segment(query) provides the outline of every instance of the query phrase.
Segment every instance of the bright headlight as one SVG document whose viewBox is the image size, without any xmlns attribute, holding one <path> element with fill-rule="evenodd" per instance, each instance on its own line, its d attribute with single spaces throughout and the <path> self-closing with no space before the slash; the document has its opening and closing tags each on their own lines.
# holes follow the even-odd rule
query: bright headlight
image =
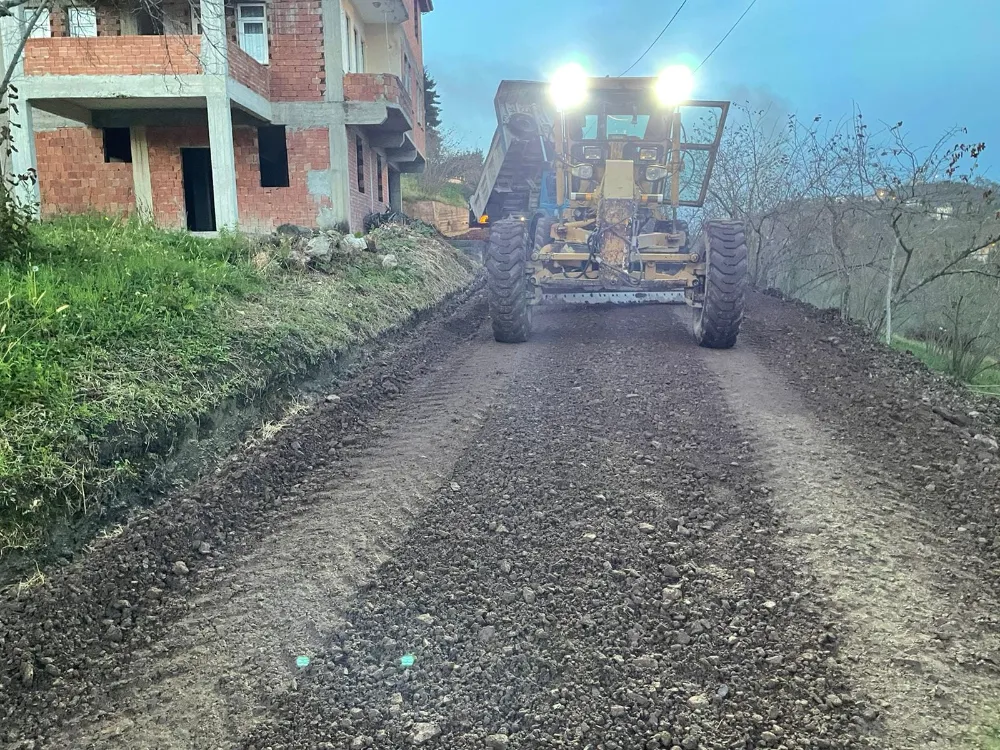
<svg viewBox="0 0 1000 750">
<path fill-rule="evenodd" d="M 646 167 L 645 171 L 646 181 L 654 182 L 663 179 L 669 175 L 669 170 L 666 166 L 651 165 Z"/>
<path fill-rule="evenodd" d="M 655 88 L 656 93 L 661 103 L 668 106 L 674 106 L 690 98 L 694 84 L 692 71 L 686 66 L 682 65 L 674 65 L 663 70 L 656 81 Z"/>
<path fill-rule="evenodd" d="M 587 74 L 579 64 L 571 63 L 558 69 L 552 76 L 550 87 L 550 95 L 557 108 L 561 111 L 566 111 L 581 105 L 586 99 L 588 83 Z"/>
<path fill-rule="evenodd" d="M 582 179 L 592 179 L 594 172 L 594 168 L 592 164 L 583 164 L 574 166 L 571 169 L 571 173 L 575 176 Z"/>
</svg>

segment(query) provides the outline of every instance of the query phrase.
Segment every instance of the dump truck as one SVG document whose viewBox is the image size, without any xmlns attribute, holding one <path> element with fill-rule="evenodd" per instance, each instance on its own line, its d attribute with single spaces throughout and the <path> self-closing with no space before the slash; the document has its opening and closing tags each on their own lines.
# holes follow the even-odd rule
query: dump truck
<svg viewBox="0 0 1000 750">
<path fill-rule="evenodd" d="M 660 77 L 578 78 L 569 85 L 576 95 L 559 97 L 555 82 L 502 80 L 494 101 L 498 124 L 477 189 L 470 200 L 470 222 L 490 229 L 485 255 L 490 312 L 495 340 L 508 343 L 524 342 L 530 337 L 534 307 L 547 303 L 606 304 L 686 304 L 693 309 L 693 333 L 702 346 L 727 349 L 735 344 L 743 315 L 748 254 L 741 222 L 703 219 L 698 238 L 692 238 L 679 210 L 703 206 L 730 105 L 729 101 L 669 100 L 670 85 Z"/>
</svg>

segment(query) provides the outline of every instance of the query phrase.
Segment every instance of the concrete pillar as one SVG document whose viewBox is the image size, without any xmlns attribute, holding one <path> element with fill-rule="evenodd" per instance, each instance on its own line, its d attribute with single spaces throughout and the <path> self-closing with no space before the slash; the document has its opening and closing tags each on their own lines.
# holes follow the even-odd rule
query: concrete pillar
<svg viewBox="0 0 1000 750">
<path fill-rule="evenodd" d="M 228 75 L 228 46 L 226 29 L 225 6 L 223 0 L 200 0 L 200 8 L 202 31 L 200 60 L 206 75 L 222 77 L 223 85 Z"/>
<path fill-rule="evenodd" d="M 212 90 L 206 95 L 216 224 L 218 229 L 235 229 L 238 224 L 238 211 L 231 101 L 227 91 L 228 69 L 228 46 L 226 28 L 225 5 L 223 0 L 199 0 L 202 30 L 200 59 L 208 86 Z"/>
<path fill-rule="evenodd" d="M 138 215 L 144 220 L 149 221 L 153 220 L 153 208 L 151 178 L 147 135 L 145 126 L 134 126 L 130 127 L 134 191 Z"/>
<path fill-rule="evenodd" d="M 12 107 L 6 115 L 10 125 L 12 153 L 7 161 L 7 175 L 17 180 L 15 195 L 25 205 L 30 206 L 36 217 L 39 212 L 40 196 L 37 181 L 37 169 L 32 108 L 28 88 L 25 84 L 23 55 L 18 52 L 26 31 L 28 20 L 33 10 L 22 5 L 10 10 L 10 15 L 0 18 L 0 58 L 5 64 L 14 61 L 11 86 L 18 88 L 18 98 L 8 102 L 7 92 L 0 92 L 0 105 Z M 6 144 L 0 144 L 0 148 L 6 148 Z M 1 64 L 0 70 L 7 70 Z"/>
<path fill-rule="evenodd" d="M 344 94 L 343 79 L 344 75 L 343 64 L 343 49 L 346 41 L 342 39 L 342 7 L 341 0 L 322 0 L 321 5 L 322 9 L 324 40 L 324 63 L 327 74 L 325 93 L 325 100 L 329 102 L 343 102 Z"/>
<path fill-rule="evenodd" d="M 228 95 L 211 95 L 207 97 L 208 118 L 216 224 L 218 229 L 234 229 L 238 224 L 238 211 L 234 147 L 231 107 L 231 103 Z"/>
<path fill-rule="evenodd" d="M 401 176 L 399 171 L 389 166 L 388 171 L 388 200 L 390 208 L 394 211 L 401 212 L 402 208 Z"/>
<path fill-rule="evenodd" d="M 350 222 L 350 182 L 349 159 L 351 153 L 346 130 L 346 109 L 344 103 L 344 75 L 342 50 L 346 40 L 342 39 L 341 0 L 322 0 L 324 43 L 324 62 L 326 74 L 326 85 L 324 99 L 329 105 L 330 194 L 332 203 L 331 223 Z"/>
</svg>

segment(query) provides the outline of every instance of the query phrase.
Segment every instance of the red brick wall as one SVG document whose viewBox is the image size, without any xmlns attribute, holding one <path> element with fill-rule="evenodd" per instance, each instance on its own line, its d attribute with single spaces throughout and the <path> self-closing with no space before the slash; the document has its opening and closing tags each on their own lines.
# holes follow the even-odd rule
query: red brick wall
<svg viewBox="0 0 1000 750">
<path fill-rule="evenodd" d="M 260 64 L 237 45 L 231 42 L 228 46 L 230 77 L 241 83 L 265 98 L 269 98 L 270 92 L 270 68 Z"/>
<path fill-rule="evenodd" d="M 298 131 L 288 130 L 289 188 L 261 188 L 260 183 L 259 158 L 256 129 L 249 127 L 235 127 L 234 132 L 238 210 L 241 228 L 252 231 L 270 231 L 285 222 L 315 227 L 322 207 L 332 205 L 328 197 L 311 195 L 308 186 L 308 172 L 329 169 L 329 133 L 325 127 Z M 208 128 L 164 128 L 147 128 L 154 210 L 157 223 L 165 226 L 182 227 L 186 225 L 180 155 L 180 147 L 208 147 Z"/>
<path fill-rule="evenodd" d="M 28 39 L 25 48 L 25 75 L 120 74 L 196 74 L 202 71 L 198 59 L 201 36 L 108 36 L 92 38 L 44 38 Z"/>
<path fill-rule="evenodd" d="M 68 36 L 68 21 L 67 12 L 64 8 L 50 7 L 50 24 L 52 37 L 61 37 Z M 98 33 L 100 36 L 101 30 L 102 20 L 99 13 L 98 22 Z"/>
<path fill-rule="evenodd" d="M 118 9 L 111 7 L 102 7 L 97 9 L 97 32 L 98 36 L 117 36 L 121 34 L 121 14 Z M 68 17 L 67 19 L 64 32 L 68 37 Z M 68 12 L 64 10 L 63 13 Z"/>
<path fill-rule="evenodd" d="M 200 0 L 157 0 L 161 13 L 166 25 L 176 29 L 183 29 L 185 33 L 193 34 L 196 30 L 192 28 L 192 6 L 200 13 Z"/>
<path fill-rule="evenodd" d="M 280 0 L 268 4 L 269 24 L 269 51 L 272 101 L 319 101 L 323 99 L 326 82 L 324 64 L 322 8 L 320 0 Z"/>
<path fill-rule="evenodd" d="M 132 165 L 127 163 L 105 163 L 103 153 L 103 134 L 101 130 L 83 127 L 72 127 L 36 133 L 35 139 L 42 213 L 45 217 L 61 213 L 80 213 L 94 211 L 115 215 L 130 213 L 135 209 L 132 169 Z"/>
<path fill-rule="evenodd" d="M 303 130 L 286 130 L 289 167 L 289 186 L 282 188 L 264 188 L 260 186 L 259 155 L 256 129 L 247 127 L 234 128 L 238 203 L 241 227 L 253 231 L 271 231 L 286 222 L 315 228 L 322 207 L 332 206 L 329 196 L 314 196 L 309 192 L 308 177 L 310 172 L 330 169 L 329 134 L 328 128 L 314 128 Z"/>
<path fill-rule="evenodd" d="M 35 134 L 43 215 L 97 211 L 110 214 L 130 213 L 136 208 L 131 164 L 104 164 L 102 130 L 82 127 L 69 127 Z M 329 197 L 309 194 L 308 173 L 330 169 L 328 128 L 287 131 L 289 163 L 289 188 L 260 188 L 259 158 L 256 129 L 238 126 L 234 131 L 238 205 L 242 228 L 255 231 L 270 231 L 284 222 L 316 227 L 321 208 L 332 206 Z M 147 127 L 154 216 L 156 223 L 164 227 L 183 228 L 186 224 L 180 148 L 209 146 L 207 125 L 185 127 Z"/>
<path fill-rule="evenodd" d="M 97 10 L 97 30 L 98 36 L 118 36 L 121 32 L 120 13 L 116 8 L 102 7 Z M 64 7 L 50 7 L 50 24 L 52 37 L 68 37 L 68 10 Z"/>
<path fill-rule="evenodd" d="M 154 217 L 157 224 L 164 227 L 181 228 L 186 227 L 186 215 L 181 166 L 180 148 L 185 147 L 208 147 L 209 143 L 207 125 L 202 126 L 172 127 L 148 127 L 147 132 Z"/>
<path fill-rule="evenodd" d="M 383 153 L 382 158 L 382 168 L 383 202 L 378 202 L 376 163 L 377 150 L 371 148 L 361 129 L 348 127 L 348 160 L 350 179 L 350 227 L 353 232 L 363 229 L 363 220 L 366 215 L 373 212 L 382 212 L 388 208 L 388 185 L 387 162 Z M 356 139 L 360 135 L 362 139 L 364 159 L 364 175 L 365 193 L 359 191 Z"/>
<path fill-rule="evenodd" d="M 349 73 L 344 75 L 344 83 L 345 99 L 355 101 L 382 101 L 386 100 L 400 104 L 413 116 L 414 114 L 413 105 L 399 78 L 391 74 Z"/>
</svg>

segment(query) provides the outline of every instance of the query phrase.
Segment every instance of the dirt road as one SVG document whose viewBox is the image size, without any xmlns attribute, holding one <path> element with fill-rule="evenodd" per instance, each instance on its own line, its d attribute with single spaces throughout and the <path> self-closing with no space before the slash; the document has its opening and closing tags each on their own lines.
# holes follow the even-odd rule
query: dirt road
<svg viewBox="0 0 1000 750">
<path fill-rule="evenodd" d="M 336 393 L 239 455 L 191 491 L 137 520 L 21 598 L 0 605 L 0 740 L 13 748 L 604 748 L 996 748 L 1000 723 L 1000 473 L 993 437 L 1000 433 L 1000 408 L 969 403 L 961 392 L 822 313 L 756 295 L 741 343 L 729 353 L 703 350 L 691 343 L 684 311 L 659 307 L 545 312 L 531 343 L 511 348 L 489 341 L 482 300 L 474 296 L 383 352 Z"/>
</svg>

